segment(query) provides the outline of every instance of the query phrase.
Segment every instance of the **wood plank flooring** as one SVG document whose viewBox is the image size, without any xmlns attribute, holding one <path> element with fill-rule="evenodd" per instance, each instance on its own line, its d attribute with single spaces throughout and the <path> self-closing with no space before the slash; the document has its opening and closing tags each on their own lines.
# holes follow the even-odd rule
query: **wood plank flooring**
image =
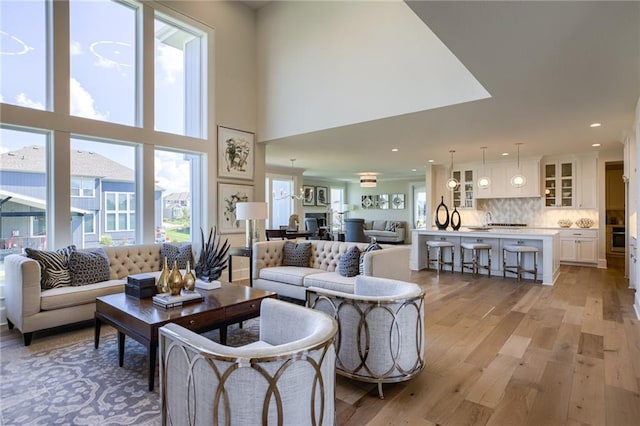
<svg viewBox="0 0 640 426">
<path fill-rule="evenodd" d="M 558 283 L 553 287 L 513 279 L 473 277 L 469 274 L 442 273 L 439 278 L 431 271 L 414 272 L 411 279 L 425 290 L 426 367 L 420 375 L 408 382 L 384 385 L 385 400 L 378 399 L 376 386 L 337 377 L 336 400 L 338 425 L 536 425 L 603 425 L 620 426 L 640 424 L 640 322 L 636 318 L 632 307 L 634 294 L 621 270 L 613 268 L 607 270 L 574 266 L 562 266 Z M 21 335 L 3 327 L 0 348 L 22 344 Z"/>
</svg>

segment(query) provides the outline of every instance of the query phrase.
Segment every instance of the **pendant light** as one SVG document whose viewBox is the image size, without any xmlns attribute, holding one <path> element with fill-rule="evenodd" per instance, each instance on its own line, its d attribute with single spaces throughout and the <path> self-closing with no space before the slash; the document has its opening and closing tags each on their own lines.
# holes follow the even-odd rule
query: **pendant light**
<svg viewBox="0 0 640 426">
<path fill-rule="evenodd" d="M 452 191 L 458 188 L 460 184 L 453 176 L 453 155 L 455 152 L 455 150 L 450 150 L 451 158 L 450 173 L 450 177 L 447 181 L 446 185 L 448 189 Z"/>
<path fill-rule="evenodd" d="M 520 168 L 519 157 L 520 145 L 523 145 L 520 142 L 515 144 L 517 147 L 517 170 L 516 174 L 511 177 L 510 182 L 512 186 L 518 188 L 523 187 L 526 183 L 526 178 L 521 172 Z"/>
<path fill-rule="evenodd" d="M 295 192 L 289 193 L 281 188 L 279 193 L 277 196 L 275 190 L 273 191 L 272 198 L 275 200 L 291 199 L 296 200 L 301 200 L 305 198 L 304 188 L 300 187 L 297 195 Z M 296 160 L 295 158 L 290 158 L 292 171 L 291 178 L 292 187 L 295 180 L 295 169 L 294 164 Z"/>
<path fill-rule="evenodd" d="M 484 189 L 488 188 L 490 186 L 491 182 L 490 178 L 486 175 L 485 156 L 485 151 L 487 148 L 486 146 L 481 148 L 483 151 L 483 174 L 478 180 L 477 184 L 479 188 Z"/>
</svg>

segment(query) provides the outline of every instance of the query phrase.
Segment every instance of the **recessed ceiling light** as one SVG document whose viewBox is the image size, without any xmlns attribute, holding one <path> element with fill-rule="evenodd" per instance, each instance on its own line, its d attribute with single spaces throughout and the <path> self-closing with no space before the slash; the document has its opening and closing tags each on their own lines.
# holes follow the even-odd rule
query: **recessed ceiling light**
<svg viewBox="0 0 640 426">
<path fill-rule="evenodd" d="M 394 148 L 393 147 L 392 152 L 397 152 L 400 150 L 398 148 Z"/>
<path fill-rule="evenodd" d="M 593 142 L 592 147 L 599 147 L 602 145 L 599 143 L 594 143 Z"/>
<path fill-rule="evenodd" d="M 427 161 L 430 163 L 433 163 L 435 161 L 431 159 Z"/>
<path fill-rule="evenodd" d="M 591 123 L 590 126 L 592 128 L 600 127 L 601 125 L 601 123 L 595 122 L 593 123 Z"/>
<path fill-rule="evenodd" d="M 416 172 L 417 170 L 418 169 L 414 168 L 410 170 L 413 172 Z"/>
<path fill-rule="evenodd" d="M 500 155 L 504 156 L 508 156 L 510 154 L 508 152 L 504 152 Z"/>
</svg>

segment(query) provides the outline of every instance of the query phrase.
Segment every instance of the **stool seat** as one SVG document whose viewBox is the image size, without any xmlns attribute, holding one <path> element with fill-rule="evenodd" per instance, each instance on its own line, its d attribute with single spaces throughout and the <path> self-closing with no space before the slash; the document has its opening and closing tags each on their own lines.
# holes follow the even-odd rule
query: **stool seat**
<svg viewBox="0 0 640 426">
<path fill-rule="evenodd" d="M 426 244 L 431 247 L 454 247 L 454 244 L 450 242 L 446 241 L 427 241 L 427 243 Z"/>
<path fill-rule="evenodd" d="M 471 250 L 482 249 L 490 249 L 493 247 L 489 244 L 483 243 L 481 243 L 463 242 L 465 243 L 461 243 L 461 247 Z"/>
<path fill-rule="evenodd" d="M 537 247 L 522 245 L 505 245 L 503 248 L 503 277 L 506 277 L 506 272 L 516 274 L 518 282 L 519 281 L 524 273 L 529 273 L 533 274 L 534 284 L 537 280 L 537 255 L 539 251 Z M 524 260 L 523 256 L 527 254 L 533 254 L 533 266 L 530 270 L 524 267 Z M 506 253 L 515 253 L 516 257 L 516 265 L 507 265 Z"/>
</svg>

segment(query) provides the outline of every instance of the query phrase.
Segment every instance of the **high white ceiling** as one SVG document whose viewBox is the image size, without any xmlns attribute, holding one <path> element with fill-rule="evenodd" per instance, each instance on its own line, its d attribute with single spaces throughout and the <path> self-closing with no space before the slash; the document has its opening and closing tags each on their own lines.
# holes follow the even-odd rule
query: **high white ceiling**
<svg viewBox="0 0 640 426">
<path fill-rule="evenodd" d="M 486 146 L 487 161 L 500 160 L 502 151 L 515 154 L 515 143 L 521 142 L 521 157 L 576 154 L 595 150 L 622 149 L 619 141 L 623 133 L 632 129 L 636 102 L 640 94 L 640 2 L 453 2 L 407 1 L 409 6 L 458 58 L 492 96 L 487 99 L 267 141 L 267 166 L 291 166 L 290 158 L 296 158 L 296 167 L 305 169 L 305 177 L 355 180 L 360 172 L 377 172 L 380 180 L 410 177 L 423 174 L 424 165 L 431 159 L 437 164 L 449 165 L 451 148 L 456 150 L 455 163 L 477 161 L 482 157 L 481 146 Z M 592 122 L 602 122 L 602 128 L 589 128 Z M 603 144 L 599 149 L 591 147 L 596 142 Z"/>
</svg>

